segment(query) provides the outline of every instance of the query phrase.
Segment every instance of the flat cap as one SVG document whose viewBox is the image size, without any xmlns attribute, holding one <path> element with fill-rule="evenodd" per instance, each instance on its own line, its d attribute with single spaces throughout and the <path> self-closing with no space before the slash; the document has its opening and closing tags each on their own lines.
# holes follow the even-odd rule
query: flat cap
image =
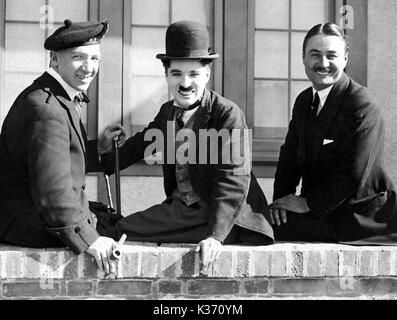
<svg viewBox="0 0 397 320">
<path fill-rule="evenodd" d="M 100 40 L 106 33 L 109 27 L 109 23 L 107 20 L 97 23 L 72 23 L 72 20 L 66 19 L 63 26 L 59 28 L 50 36 L 46 40 L 44 44 L 45 49 L 50 50 L 56 51 L 74 47 L 87 45 L 98 44 Z"/>
</svg>

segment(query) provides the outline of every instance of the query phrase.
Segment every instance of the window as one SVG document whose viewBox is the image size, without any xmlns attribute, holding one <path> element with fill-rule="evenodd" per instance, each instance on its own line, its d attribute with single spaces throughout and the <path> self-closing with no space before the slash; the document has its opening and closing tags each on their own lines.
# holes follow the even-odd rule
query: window
<svg viewBox="0 0 397 320">
<path fill-rule="evenodd" d="M 124 100 L 130 114 L 126 117 L 130 119 L 132 133 L 139 131 L 153 119 L 159 110 L 161 105 L 172 98 L 168 91 L 163 67 L 161 61 L 155 58 L 156 54 L 165 52 L 165 35 L 168 24 L 180 20 L 189 20 L 198 21 L 206 25 L 209 31 L 212 47 L 214 47 L 214 17 L 216 0 L 133 0 L 128 2 L 131 19 L 129 28 L 130 33 L 126 41 L 130 43 L 129 61 L 126 61 L 130 71 L 131 78 L 129 82 L 124 83 L 127 101 Z M 213 87 L 213 81 L 209 87 Z"/>
<path fill-rule="evenodd" d="M 3 77 L 3 90 L 0 90 L 0 98 L 2 108 L 1 112 L 0 125 L 17 96 L 21 91 L 32 83 L 34 79 L 41 75 L 49 67 L 49 52 L 44 49 L 44 40 L 54 31 L 64 23 L 65 18 L 69 18 L 74 22 L 83 22 L 88 21 L 89 15 L 89 0 L 70 0 L 66 1 L 60 0 L 5 0 L 4 5 L 5 18 L 4 21 L 4 71 L 0 73 L 0 77 Z M 87 114 L 85 109 L 83 109 L 82 118 L 83 122 L 87 127 Z"/>
<path fill-rule="evenodd" d="M 253 130 L 253 139 L 267 139 L 282 143 L 286 135 L 288 124 L 291 118 L 292 110 L 295 99 L 300 92 L 311 85 L 305 73 L 302 61 L 302 45 L 304 37 L 308 30 L 316 24 L 334 21 L 333 1 L 324 0 L 255 0 L 254 7 L 255 16 L 253 44 L 254 48 L 253 71 L 253 84 L 248 90 L 252 91 L 253 103 L 248 108 L 250 126 Z M 260 160 L 262 156 L 258 155 L 256 160 Z"/>
</svg>

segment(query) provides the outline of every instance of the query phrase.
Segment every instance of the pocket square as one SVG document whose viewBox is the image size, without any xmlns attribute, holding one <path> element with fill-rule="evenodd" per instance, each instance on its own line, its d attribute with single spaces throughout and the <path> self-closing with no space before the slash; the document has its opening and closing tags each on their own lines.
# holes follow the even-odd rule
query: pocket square
<svg viewBox="0 0 397 320">
<path fill-rule="evenodd" d="M 334 142 L 334 140 L 324 139 L 323 141 L 323 145 L 329 144 L 333 142 Z"/>
</svg>

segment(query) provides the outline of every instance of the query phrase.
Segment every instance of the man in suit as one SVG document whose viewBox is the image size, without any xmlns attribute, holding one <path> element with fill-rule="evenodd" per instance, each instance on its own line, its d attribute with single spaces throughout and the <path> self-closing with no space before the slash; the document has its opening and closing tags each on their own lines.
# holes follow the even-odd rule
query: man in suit
<svg viewBox="0 0 397 320">
<path fill-rule="evenodd" d="M 303 61 L 306 73 L 313 86 L 303 91 L 296 99 L 291 120 L 285 142 L 281 148 L 274 183 L 274 201 L 271 205 L 271 223 L 274 225 L 275 240 L 310 241 L 352 241 L 385 234 L 396 231 L 396 219 L 397 211 L 395 190 L 385 171 L 383 164 L 384 124 L 381 114 L 366 88 L 360 85 L 347 76 L 344 72 L 348 59 L 348 46 L 342 29 L 334 24 L 328 23 L 314 26 L 306 35 L 303 45 Z M 302 186 L 300 196 L 294 195 L 301 179 Z"/>
<path fill-rule="evenodd" d="M 17 97 L 4 121 L 0 137 L 0 241 L 11 244 L 32 247 L 52 247 L 67 246 L 77 254 L 85 251 L 96 259 L 99 268 L 104 269 L 107 273 L 115 270 L 115 263 L 109 260 L 110 252 L 117 245 L 113 239 L 101 237 L 95 229 L 85 193 L 85 173 L 89 171 L 99 171 L 98 155 L 111 151 L 113 138 L 123 132 L 118 126 L 109 127 L 100 141 L 87 141 L 86 133 L 80 119 L 81 99 L 87 99 L 85 93 L 98 71 L 100 58 L 100 40 L 108 29 L 108 22 L 78 24 L 65 19 L 65 25 L 57 29 L 45 42 L 44 47 L 51 51 L 51 68 L 38 78 Z"/>
<path fill-rule="evenodd" d="M 246 121 L 242 110 L 233 102 L 206 88 L 211 72 L 210 65 L 219 55 L 211 52 L 207 28 L 198 22 L 180 21 L 169 25 L 166 34 L 166 53 L 157 55 L 164 65 L 169 90 L 173 95 L 174 99 L 163 104 L 159 112 L 151 123 L 141 132 L 128 139 L 120 151 L 120 168 L 123 169 L 161 149 L 165 191 L 167 198 L 164 202 L 119 220 L 114 226 L 104 223 L 103 228 L 109 230 L 109 236 L 117 238 L 124 232 L 127 236 L 127 240 L 138 241 L 199 243 L 196 250 L 201 252 L 203 268 L 207 268 L 216 258 L 223 243 L 268 244 L 273 242 L 273 231 L 267 220 L 269 213 L 265 197 L 251 171 L 251 160 L 249 151 L 243 149 L 242 162 L 232 157 L 231 161 L 223 161 L 222 155 L 228 150 L 234 150 L 248 147 L 248 141 L 245 145 L 240 143 L 247 131 Z M 209 140 L 199 144 L 199 137 L 207 133 L 228 135 L 236 131 L 238 139 L 218 140 L 211 146 Z M 111 156 L 106 155 L 103 159 L 109 173 L 111 173 L 113 160 Z M 101 223 L 107 220 L 98 218 L 98 231 Z"/>
</svg>

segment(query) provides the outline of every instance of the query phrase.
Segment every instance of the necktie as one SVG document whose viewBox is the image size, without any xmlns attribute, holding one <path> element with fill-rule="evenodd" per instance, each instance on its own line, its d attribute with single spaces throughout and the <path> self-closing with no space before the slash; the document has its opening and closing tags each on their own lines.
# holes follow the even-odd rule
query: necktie
<svg viewBox="0 0 397 320">
<path fill-rule="evenodd" d="M 183 121 L 185 110 L 182 108 L 177 108 L 176 111 L 176 116 L 177 132 L 180 128 L 181 130 L 184 126 L 184 121 Z"/>
<path fill-rule="evenodd" d="M 314 99 L 311 105 L 311 108 L 314 115 L 317 116 L 319 106 L 320 102 L 320 98 L 319 97 L 318 92 L 316 92 L 315 95 Z"/>
</svg>

